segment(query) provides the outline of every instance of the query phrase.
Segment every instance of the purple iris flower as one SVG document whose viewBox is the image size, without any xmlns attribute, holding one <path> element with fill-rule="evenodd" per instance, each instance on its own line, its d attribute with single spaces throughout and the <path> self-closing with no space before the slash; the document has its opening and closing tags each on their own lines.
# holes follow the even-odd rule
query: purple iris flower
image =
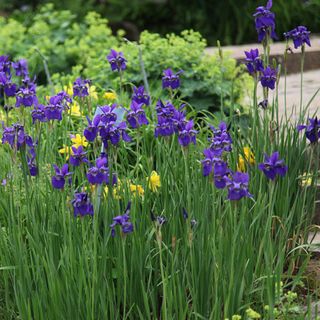
<svg viewBox="0 0 320 320">
<path fill-rule="evenodd" d="M 89 91 L 88 91 L 91 81 L 86 79 L 83 79 L 79 77 L 80 78 L 77 78 L 73 84 L 73 96 L 84 97 L 89 95 Z"/>
<path fill-rule="evenodd" d="M 30 136 L 25 134 L 24 127 L 17 123 L 15 124 L 14 124 L 10 127 L 4 127 L 2 140 L 2 144 L 7 143 L 13 148 L 15 147 L 19 150 L 23 146 L 27 145 L 31 147 L 33 146 L 33 142 L 31 137 Z"/>
<path fill-rule="evenodd" d="M 49 102 L 51 104 L 56 105 L 60 105 L 62 109 L 67 110 L 69 109 L 70 105 L 71 102 L 72 104 L 72 100 L 70 97 L 65 91 L 62 91 L 57 94 L 57 95 L 50 97 Z"/>
<path fill-rule="evenodd" d="M 123 215 L 120 215 L 113 218 L 113 222 L 110 226 L 111 230 L 111 236 L 114 237 L 115 235 L 115 228 L 118 224 L 120 226 L 123 234 L 125 235 L 133 232 L 134 228 L 133 224 L 129 221 L 130 219 L 129 213 L 130 213 L 131 206 L 131 202 L 129 202 L 125 211 Z"/>
<path fill-rule="evenodd" d="M 205 159 L 201 161 L 202 165 L 202 168 L 203 176 L 209 176 L 211 173 L 213 169 L 214 164 L 218 162 L 223 162 L 223 161 L 220 157 L 220 153 L 213 150 L 209 148 L 210 149 L 205 149 L 203 152 Z"/>
<path fill-rule="evenodd" d="M 88 125 L 88 126 L 84 131 L 84 135 L 87 140 L 91 142 L 94 141 L 97 136 L 98 132 L 98 126 L 100 122 L 101 117 L 100 115 L 96 115 L 93 120 L 92 122 L 89 117 L 87 117 Z"/>
<path fill-rule="evenodd" d="M 259 102 L 258 106 L 264 109 L 267 109 L 268 105 L 268 99 L 266 99 L 262 100 L 261 102 Z"/>
<path fill-rule="evenodd" d="M 230 177 L 225 177 L 226 181 L 226 185 L 228 189 L 228 199 L 231 200 L 239 200 L 244 197 L 252 197 L 248 190 L 249 179 L 249 175 L 247 173 L 235 172 L 230 175 Z"/>
<path fill-rule="evenodd" d="M 189 216 L 189 215 L 185 208 L 183 208 L 182 213 L 184 219 L 187 220 Z"/>
<path fill-rule="evenodd" d="M 38 166 L 36 164 L 36 156 L 35 149 L 32 147 L 31 147 L 28 153 L 27 158 L 27 163 L 30 175 L 33 176 L 37 176 L 38 172 Z"/>
<path fill-rule="evenodd" d="M 115 122 L 117 119 L 117 115 L 115 112 L 116 107 L 117 109 L 117 104 L 113 104 L 110 106 L 107 105 L 99 107 L 102 112 L 100 115 L 100 119 L 102 123 L 106 124 L 110 122 Z"/>
<path fill-rule="evenodd" d="M 11 75 L 4 72 L 0 72 L 0 88 L 3 88 L 4 92 L 6 96 L 11 97 L 15 96 L 15 95 L 17 91 L 17 85 L 11 81 Z"/>
<path fill-rule="evenodd" d="M 310 47 L 311 47 L 310 39 L 309 37 L 310 33 L 305 26 L 299 26 L 294 29 L 286 33 L 284 33 L 285 38 L 288 39 L 292 39 L 294 44 L 294 48 L 296 49 L 306 44 Z"/>
<path fill-rule="evenodd" d="M 258 167 L 261 171 L 263 171 L 267 178 L 273 180 L 275 179 L 277 175 L 284 177 L 288 169 L 286 165 L 284 164 L 284 160 L 280 160 L 279 157 L 279 152 L 275 152 L 270 156 L 269 157 L 266 153 L 265 155 L 264 162 L 259 164 Z"/>
<path fill-rule="evenodd" d="M 71 202 L 73 206 L 74 210 L 74 216 L 80 216 L 82 217 L 86 215 L 90 215 L 93 216 L 94 214 L 94 209 L 89 197 L 87 193 L 82 192 L 80 193 L 76 193 L 74 194 L 74 198 Z"/>
<path fill-rule="evenodd" d="M 15 96 L 15 95 L 17 91 L 17 86 L 16 84 L 11 82 L 11 81 L 12 80 L 8 81 L 4 87 L 4 94 L 5 92 L 6 96 L 11 97 Z"/>
<path fill-rule="evenodd" d="M 0 57 L 0 72 L 3 72 L 9 75 L 10 75 L 11 71 L 11 64 L 10 60 L 8 56 L 3 55 L 1 56 Z"/>
<path fill-rule="evenodd" d="M 26 78 L 26 82 L 25 80 L 24 83 L 16 93 L 16 107 L 20 107 L 22 105 L 26 107 L 30 107 L 38 103 L 38 100 L 36 96 L 36 87 L 35 83 Z"/>
<path fill-rule="evenodd" d="M 45 115 L 45 106 L 41 104 L 38 104 L 34 106 L 34 108 L 31 113 L 33 125 L 37 119 L 40 122 L 46 122 L 47 120 L 46 116 Z"/>
<path fill-rule="evenodd" d="M 180 79 L 179 75 L 184 72 L 183 71 L 183 70 L 178 71 L 177 73 L 173 73 L 173 72 L 170 68 L 163 71 L 162 83 L 162 87 L 165 88 L 167 88 L 176 89 L 180 87 Z"/>
<path fill-rule="evenodd" d="M 228 132 L 228 128 L 226 123 L 222 121 L 222 123 L 221 121 L 217 128 L 213 127 L 215 126 L 210 125 L 210 127 L 214 135 L 215 136 L 219 136 L 224 133 L 227 133 Z"/>
<path fill-rule="evenodd" d="M 259 50 L 257 49 L 252 49 L 248 52 L 249 51 L 245 51 L 246 59 L 245 58 L 247 68 L 249 73 L 252 75 L 257 73 L 263 71 L 263 62 L 260 57 L 259 54 Z"/>
<path fill-rule="evenodd" d="M 166 101 L 165 105 L 160 99 L 156 105 L 156 110 L 157 114 L 158 122 L 155 129 L 155 137 L 162 136 L 169 136 L 175 133 L 178 135 L 178 140 L 179 144 L 185 147 L 191 143 L 196 143 L 196 137 L 197 131 L 193 129 L 194 124 L 192 120 L 187 121 L 184 110 L 185 104 L 182 104 L 178 110 L 174 106 L 170 101 Z"/>
<path fill-rule="evenodd" d="M 226 187 L 227 179 L 227 175 L 228 175 L 230 171 L 226 163 L 221 160 L 214 163 L 214 167 L 213 171 L 214 173 L 213 177 L 215 186 L 219 189 L 222 189 Z"/>
<path fill-rule="evenodd" d="M 144 85 L 139 87 L 138 88 L 134 86 L 133 89 L 132 101 L 134 101 L 139 104 L 144 104 L 147 106 L 149 106 L 150 102 L 150 97 L 145 91 Z"/>
<path fill-rule="evenodd" d="M 51 182 L 52 182 L 52 186 L 57 189 L 63 189 L 65 185 L 65 179 L 69 177 L 69 176 L 73 173 L 68 171 L 68 164 L 64 164 L 61 168 L 61 170 L 57 165 L 53 165 L 55 172 L 56 175 L 52 177 Z"/>
<path fill-rule="evenodd" d="M 50 97 L 48 105 L 44 106 L 44 113 L 47 120 L 56 120 L 61 121 L 62 119 L 62 113 L 63 111 L 68 109 L 69 105 L 72 101 L 72 100 L 66 92 L 62 91 L 57 94 L 57 95 Z"/>
<path fill-rule="evenodd" d="M 159 100 L 156 105 L 156 109 L 158 120 L 157 127 L 156 125 L 155 132 L 155 137 L 162 136 L 169 136 L 175 133 L 176 132 L 177 124 L 175 118 L 177 118 L 176 115 L 176 111 L 177 111 L 173 104 L 169 101 L 166 101 L 165 105 L 161 100 L 160 100 Z"/>
<path fill-rule="evenodd" d="M 167 117 L 168 120 L 173 123 L 174 129 L 176 133 L 178 133 L 184 130 L 188 122 L 188 120 L 186 120 L 186 115 L 184 111 L 181 110 L 185 107 L 184 103 L 179 109 L 180 110 L 175 109 L 172 117 L 171 118 L 171 119 Z"/>
<path fill-rule="evenodd" d="M 156 109 L 157 115 L 168 119 L 172 118 L 176 110 L 176 109 L 173 104 L 169 101 L 166 101 L 165 104 L 159 99 L 157 103 L 156 104 Z"/>
<path fill-rule="evenodd" d="M 122 71 L 126 69 L 126 64 L 127 60 L 125 59 L 123 54 L 122 52 L 118 52 L 113 49 L 112 48 L 108 56 L 107 54 L 107 59 L 111 67 L 111 70 L 114 71 Z"/>
<path fill-rule="evenodd" d="M 270 10 L 272 6 L 272 0 L 268 0 L 266 7 L 262 6 L 256 8 L 256 12 L 253 15 L 255 19 L 255 25 L 258 35 L 258 41 L 260 42 L 264 40 L 267 35 L 276 40 L 277 36 L 275 32 L 275 14 L 272 12 Z"/>
<path fill-rule="evenodd" d="M 167 219 L 165 216 L 157 216 L 155 219 L 155 221 L 158 227 L 162 227 L 165 223 L 167 223 L 168 220 Z"/>
<path fill-rule="evenodd" d="M 100 127 L 100 135 L 106 148 L 108 147 L 108 141 L 110 141 L 112 145 L 118 145 L 121 139 L 126 142 L 130 142 L 131 140 L 130 136 L 126 133 L 127 127 L 126 122 L 123 121 L 118 124 L 114 122 L 110 122 L 109 124 Z"/>
<path fill-rule="evenodd" d="M 18 60 L 20 61 L 14 62 L 13 61 L 12 66 L 16 73 L 16 76 L 24 77 L 28 76 L 29 72 L 28 69 L 28 65 L 27 60 L 23 59 Z"/>
<path fill-rule="evenodd" d="M 62 119 L 63 106 L 59 104 L 49 104 L 45 106 L 44 107 L 44 113 L 47 120 L 56 120 L 61 121 Z"/>
<path fill-rule="evenodd" d="M 97 184 L 102 184 L 103 182 L 107 184 L 109 183 L 109 174 L 108 161 L 107 157 L 105 153 L 102 153 L 99 158 L 96 159 L 96 166 L 89 168 L 87 175 L 88 182 L 94 185 Z M 117 183 L 116 176 L 112 176 L 112 184 L 113 184 Z"/>
<path fill-rule="evenodd" d="M 305 130 L 305 133 L 306 137 L 310 142 L 311 143 L 317 143 L 319 139 L 320 135 L 320 124 L 316 116 L 314 119 L 310 118 L 307 120 L 309 120 L 309 124 L 307 125 L 299 125 L 297 126 L 297 130 L 300 131 Z"/>
<path fill-rule="evenodd" d="M 178 138 L 179 144 L 183 146 L 184 147 L 188 146 L 191 142 L 194 144 L 196 144 L 196 139 L 197 131 L 193 129 L 194 124 L 193 120 L 189 120 L 184 126 L 180 131 L 179 129 Z"/>
<path fill-rule="evenodd" d="M 80 145 L 78 148 L 73 146 L 72 147 L 72 155 L 70 155 L 70 163 L 74 166 L 78 166 L 82 163 L 88 163 L 88 160 L 86 156 L 86 152 L 84 152 L 83 148 L 84 147 Z"/>
<path fill-rule="evenodd" d="M 260 78 L 261 85 L 266 88 L 268 88 L 272 90 L 275 88 L 275 84 L 277 80 L 277 74 L 278 70 L 277 69 L 273 69 L 268 66 L 263 70 L 261 75 Z"/>
<path fill-rule="evenodd" d="M 228 131 L 228 130 L 227 126 L 225 122 L 221 122 L 217 128 L 213 127 L 215 126 L 210 126 L 211 129 L 213 133 L 213 137 L 209 138 L 210 144 L 210 149 L 212 149 L 216 154 L 221 155 L 224 151 L 229 153 L 232 149 L 232 139 Z"/>
<path fill-rule="evenodd" d="M 169 136 L 174 134 L 175 133 L 175 129 L 174 126 L 172 122 L 168 121 L 168 119 L 161 116 L 158 116 L 158 122 L 155 129 L 155 137 L 162 136 Z"/>
<path fill-rule="evenodd" d="M 133 128 L 137 128 L 143 125 L 147 125 L 149 123 L 146 117 L 145 112 L 142 107 L 144 103 L 140 103 L 140 104 L 133 100 L 130 106 L 130 109 L 127 114 L 127 120 L 131 127 Z"/>
</svg>

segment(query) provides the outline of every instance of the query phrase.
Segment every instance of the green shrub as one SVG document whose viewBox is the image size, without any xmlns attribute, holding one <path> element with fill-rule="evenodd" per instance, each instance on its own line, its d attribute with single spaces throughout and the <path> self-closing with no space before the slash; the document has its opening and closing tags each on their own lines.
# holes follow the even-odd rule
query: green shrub
<svg viewBox="0 0 320 320">
<path fill-rule="evenodd" d="M 123 33 L 119 32 L 118 36 L 113 36 L 107 20 L 98 14 L 90 11 L 81 23 L 75 22 L 75 16 L 69 11 L 55 11 L 50 4 L 43 7 L 34 17 L 30 26 L 26 28 L 20 23 L 12 19 L 0 21 L 0 44 L 3 49 L 3 53 L 8 54 L 15 58 L 27 58 L 39 82 L 45 85 L 47 81 L 42 60 L 37 50 L 47 59 L 49 69 L 57 86 L 68 84 L 81 74 L 85 77 L 90 78 L 96 86 L 105 89 L 114 87 L 114 80 L 118 81 L 117 76 L 112 73 L 105 58 L 111 48 L 123 51 L 130 63 L 125 74 L 125 81 L 138 85 L 142 83 L 142 74 L 140 69 L 139 50 L 137 44 L 123 41 Z M 247 76 L 243 74 L 242 68 L 236 66 L 236 61 L 226 55 L 222 60 L 219 56 L 210 56 L 204 53 L 206 42 L 199 33 L 191 31 L 184 31 L 179 35 L 170 34 L 165 37 L 145 31 L 141 34 L 140 43 L 147 76 L 151 87 L 158 85 L 163 70 L 170 67 L 175 70 L 184 69 L 182 84 L 182 97 L 198 109 L 205 109 L 216 110 L 220 108 L 222 97 L 225 108 L 231 107 L 238 108 L 243 92 L 242 81 L 249 81 Z"/>
</svg>

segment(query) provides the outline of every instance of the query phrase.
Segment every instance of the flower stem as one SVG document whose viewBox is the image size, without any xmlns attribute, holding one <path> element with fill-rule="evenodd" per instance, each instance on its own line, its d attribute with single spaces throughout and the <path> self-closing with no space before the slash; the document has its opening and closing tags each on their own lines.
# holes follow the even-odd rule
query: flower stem
<svg viewBox="0 0 320 320">
<path fill-rule="evenodd" d="M 301 48 L 301 71 L 300 69 L 301 76 L 300 93 L 300 115 L 302 111 L 303 95 L 303 74 L 304 68 L 305 52 L 305 45 L 303 44 Z"/>
<path fill-rule="evenodd" d="M 166 289 L 166 282 L 163 265 L 162 252 L 162 237 L 160 227 L 159 230 L 157 232 L 157 240 L 159 248 L 160 267 L 162 283 L 163 292 L 162 307 L 162 319 L 165 320 L 167 319 L 167 306 L 166 302 L 167 298 Z"/>
<path fill-rule="evenodd" d="M 123 270 L 124 288 L 124 296 L 123 311 L 123 315 L 122 319 L 125 319 L 126 317 L 126 312 L 127 288 L 126 280 L 127 278 L 127 266 L 126 262 L 125 247 L 125 235 L 124 238 L 122 240 L 122 246 L 123 264 Z"/>
</svg>

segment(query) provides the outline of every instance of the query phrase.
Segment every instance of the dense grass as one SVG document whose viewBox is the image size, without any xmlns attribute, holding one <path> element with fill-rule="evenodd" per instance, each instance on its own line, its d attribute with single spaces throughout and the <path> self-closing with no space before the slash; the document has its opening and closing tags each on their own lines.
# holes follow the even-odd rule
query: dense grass
<svg viewBox="0 0 320 320">
<path fill-rule="evenodd" d="M 0 188 L 1 219 L 0 248 L 2 305 L 1 310 L 3 319 L 184 319 L 220 319 L 243 313 L 249 306 L 260 309 L 266 304 L 275 306 L 276 286 L 282 279 L 287 287 L 293 288 L 300 279 L 302 268 L 308 258 L 304 251 L 296 248 L 305 243 L 314 205 L 314 189 L 301 187 L 298 177 L 305 172 L 313 172 L 308 146 L 290 122 L 278 123 L 279 129 L 273 132 L 271 118 L 278 106 L 275 102 L 271 109 L 255 114 L 255 128 L 242 128 L 231 118 L 226 120 L 231 124 L 230 132 L 234 142 L 228 161 L 231 169 L 236 170 L 239 155 L 243 154 L 242 146 L 250 146 L 255 156 L 255 165 L 246 167 L 250 174 L 250 191 L 255 198 L 232 202 L 226 199 L 226 191 L 215 189 L 211 179 L 202 176 L 201 169 L 202 150 L 207 147 L 208 127 L 202 121 L 217 123 L 214 117 L 202 117 L 196 146 L 180 147 L 176 137 L 155 139 L 153 135 L 154 123 L 131 132 L 134 141 L 108 149 L 111 170 L 117 174 L 122 183 L 118 196 L 113 192 L 103 193 L 100 205 L 99 190 L 90 188 L 84 176 L 85 167 L 72 168 L 76 176 L 71 186 L 62 191 L 54 190 L 51 185 L 52 163 L 62 164 L 66 157 L 57 153 L 63 144 L 70 144 L 68 133 L 82 133 L 87 121 L 65 114 L 61 123 L 55 122 L 32 126 L 26 109 L 22 119 L 19 110 L 12 111 L 13 117 L 19 117 L 34 137 L 39 136 L 38 156 L 39 174 L 36 178 L 27 176 L 21 165 L 18 152 L 5 145 L 1 147 L 1 167 L 2 177 L 10 173 L 7 185 Z M 263 161 L 263 152 L 269 153 L 279 150 L 289 169 L 286 177 L 269 182 L 256 165 Z M 94 217 L 74 218 L 70 204 L 74 191 L 82 188 L 89 190 L 95 207 Z M 122 214 L 129 200 L 132 201 L 131 218 L 135 231 L 122 237 L 118 229 L 116 238 L 111 238 L 109 225 L 115 215 Z M 155 169 L 161 177 L 161 186 L 157 192 L 151 192 L 146 179 Z M 145 191 L 143 198 L 134 194 L 127 187 L 126 180 L 142 185 Z M 101 148 L 98 142 L 87 147 L 91 161 L 98 156 Z M 151 220 L 151 211 L 156 215 L 164 215 L 168 221 L 161 227 Z M 183 216 L 184 207 L 190 216 L 185 220 Z M 191 219 L 196 219 L 197 225 L 191 229 Z M 148 109 L 150 118 L 154 103 Z"/>
</svg>

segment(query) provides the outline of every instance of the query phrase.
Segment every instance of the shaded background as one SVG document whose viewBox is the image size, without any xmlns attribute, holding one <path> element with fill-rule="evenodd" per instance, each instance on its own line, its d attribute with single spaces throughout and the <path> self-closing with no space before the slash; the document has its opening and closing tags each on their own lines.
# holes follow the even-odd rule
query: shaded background
<svg viewBox="0 0 320 320">
<path fill-rule="evenodd" d="M 109 20 L 111 26 L 114 32 L 119 29 L 124 29 L 129 40 L 138 40 L 140 32 L 146 29 L 150 31 L 159 33 L 162 35 L 173 32 L 178 33 L 185 29 L 193 29 L 200 32 L 208 41 L 208 45 L 215 45 L 218 39 L 223 45 L 249 43 L 257 41 L 254 28 L 252 14 L 257 6 L 266 4 L 267 0 L 149 0 L 53 0 L 49 1 L 29 0 L 0 0 L 0 7 L 1 15 L 11 15 L 28 26 L 35 12 L 45 3 L 53 3 L 56 9 L 67 9 L 73 12 L 80 21 L 88 11 L 96 11 Z M 306 25 L 314 33 L 320 32 L 320 0 L 274 0 L 273 10 L 276 14 L 277 20 L 277 33 L 282 40 L 282 34 L 298 25 Z"/>
</svg>

